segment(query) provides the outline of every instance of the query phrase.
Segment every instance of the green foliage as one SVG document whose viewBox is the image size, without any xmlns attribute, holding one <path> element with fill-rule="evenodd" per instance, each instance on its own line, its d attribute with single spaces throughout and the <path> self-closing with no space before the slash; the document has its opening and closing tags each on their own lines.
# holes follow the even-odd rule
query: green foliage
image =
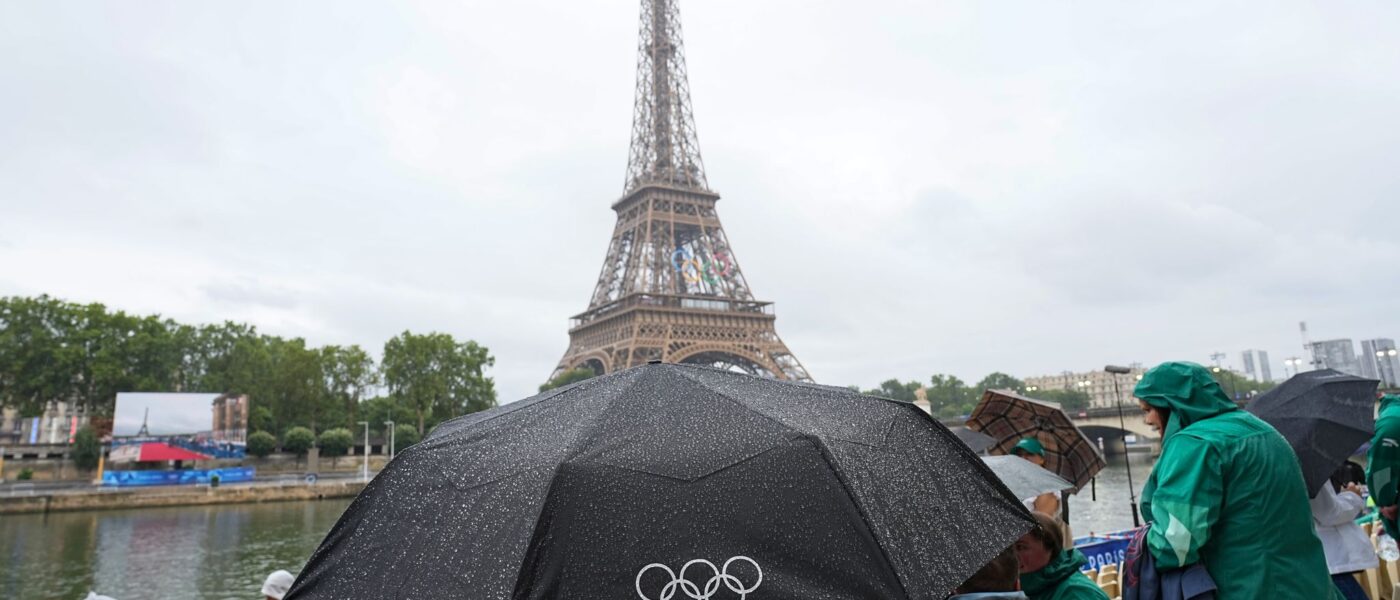
<svg viewBox="0 0 1400 600">
<path fill-rule="evenodd" d="M 925 388 L 925 394 L 930 406 L 931 413 L 938 418 L 950 418 L 970 414 L 981 394 L 981 390 L 969 387 L 959 378 L 953 375 L 943 374 L 936 374 L 930 377 L 930 385 Z"/>
<path fill-rule="evenodd" d="M 97 467 L 102 453 L 102 446 L 95 431 L 88 425 L 79 429 L 74 436 L 72 455 L 76 465 L 80 470 L 91 471 Z"/>
<path fill-rule="evenodd" d="M 413 408 L 420 435 L 439 422 L 457 416 L 491 408 L 496 405 L 494 381 L 484 375 L 484 368 L 494 364 L 494 359 L 485 348 L 472 341 L 458 343 L 451 335 L 440 333 L 416 334 L 406 331 L 386 342 L 383 355 L 383 377 L 390 394 Z"/>
<path fill-rule="evenodd" d="M 249 416 L 249 430 L 256 432 L 269 432 L 273 430 L 275 422 L 271 409 L 267 406 L 257 403 L 253 403 Z"/>
<path fill-rule="evenodd" d="M 917 398 L 916 392 L 920 388 L 920 384 L 916 381 L 911 381 L 903 384 L 896 379 L 890 379 L 881 383 L 879 387 L 871 390 L 865 390 L 861 393 L 868 395 L 883 397 L 906 402 L 914 402 Z"/>
<path fill-rule="evenodd" d="M 987 390 L 998 389 L 1004 389 L 1014 391 L 1019 393 L 1023 391 L 1025 387 L 1024 382 L 1012 376 L 999 372 L 993 372 L 985 377 L 974 387 L 978 394 Z"/>
<path fill-rule="evenodd" d="M 1089 394 L 1081 390 L 1048 389 L 1035 391 L 1031 396 L 1037 399 L 1058 403 L 1065 412 L 1074 412 L 1085 410 L 1089 407 L 1091 398 Z"/>
<path fill-rule="evenodd" d="M 561 387 L 580 381 L 586 380 L 597 376 L 592 369 L 584 368 L 577 368 L 565 371 L 558 376 L 539 386 L 539 391 L 542 392 Z"/>
<path fill-rule="evenodd" d="M 380 383 L 379 373 L 373 360 L 366 351 L 355 344 L 347 347 L 329 346 L 321 348 L 321 362 L 327 395 L 334 405 L 343 410 L 345 423 L 348 427 L 357 423 L 357 408 L 367 391 Z"/>
<path fill-rule="evenodd" d="M 420 437 L 415 426 L 408 424 L 397 424 L 394 429 L 394 442 L 396 451 L 400 451 L 420 441 Z"/>
<path fill-rule="evenodd" d="M 19 471 L 17 476 L 17 480 L 21 481 L 25 481 L 32 480 L 33 476 L 33 470 L 29 468 L 24 468 Z"/>
<path fill-rule="evenodd" d="M 264 458 L 269 455 L 275 450 L 277 442 L 274 436 L 266 431 L 257 431 L 248 435 L 246 449 L 247 453 L 259 458 Z"/>
<path fill-rule="evenodd" d="M 1232 397 L 1238 402 L 1245 402 L 1253 397 L 1278 385 L 1273 382 L 1258 382 L 1230 370 L 1217 367 L 1212 367 L 1213 376 L 1226 394 Z"/>
<path fill-rule="evenodd" d="M 354 446 L 354 437 L 350 430 L 346 428 L 333 428 L 322 432 L 318 437 L 317 444 L 321 451 L 324 455 L 334 457 L 344 455 L 350 448 Z"/>
<path fill-rule="evenodd" d="M 192 327 L 155 316 L 138 316 L 110 310 L 100 304 L 79 304 L 43 297 L 0 297 L 0 408 L 15 408 L 21 417 L 38 416 L 54 399 L 70 400 L 93 417 L 111 417 L 116 392 L 137 390 L 233 393 L 249 396 L 249 430 L 283 437 L 293 426 L 308 426 L 313 434 L 324 427 L 351 426 L 367 419 L 378 432 L 386 419 L 416 420 L 420 433 L 443 420 L 496 405 L 494 384 L 484 371 L 495 363 L 488 350 L 472 341 L 459 342 L 446 334 L 401 334 L 385 344 L 385 361 L 381 369 L 361 346 L 310 347 L 304 340 L 265 335 L 248 325 L 229 322 Z M 392 401 L 376 406 L 381 414 L 361 416 L 368 396 L 382 383 L 387 384 Z"/>
<path fill-rule="evenodd" d="M 288 430 L 284 436 L 282 446 L 284 451 L 290 452 L 299 455 L 306 453 L 313 445 L 315 441 L 315 436 L 311 430 L 305 427 L 297 426 Z"/>
</svg>

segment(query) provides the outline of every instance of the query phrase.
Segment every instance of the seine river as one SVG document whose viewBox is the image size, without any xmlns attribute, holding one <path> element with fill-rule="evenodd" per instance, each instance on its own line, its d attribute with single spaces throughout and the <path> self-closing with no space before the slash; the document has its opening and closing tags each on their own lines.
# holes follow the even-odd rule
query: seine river
<svg viewBox="0 0 1400 600">
<path fill-rule="evenodd" d="M 32 599 L 81 600 L 90 590 L 121 600 L 191 598 L 226 600 L 261 598 L 258 591 L 265 576 L 276 568 L 297 572 L 349 503 L 349 499 L 316 501 L 80 512 L 44 515 L 6 515 L 0 521 L 0 598 L 27 600 Z M 1127 488 L 1127 471 L 1120 456 L 1109 458 L 1110 464 L 1097 478 L 1097 501 L 1091 500 L 1089 488 L 1070 500 L 1071 521 L 1075 535 L 1124 529 L 1132 525 Z M 1133 484 L 1139 491 L 1152 463 L 1146 455 L 1134 455 L 1132 467 Z"/>
<path fill-rule="evenodd" d="M 297 573 L 349 503 L 349 499 L 316 501 L 121 510 L 0 516 L 0 599 L 82 600 L 91 590 L 120 600 L 175 599 L 261 600 L 260 589 L 265 576 L 278 568 Z"/>
</svg>

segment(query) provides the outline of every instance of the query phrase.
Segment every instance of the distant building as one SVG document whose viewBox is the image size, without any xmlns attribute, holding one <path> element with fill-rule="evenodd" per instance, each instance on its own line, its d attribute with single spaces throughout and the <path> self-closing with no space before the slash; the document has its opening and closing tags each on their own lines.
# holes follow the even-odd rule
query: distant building
<svg viewBox="0 0 1400 600">
<path fill-rule="evenodd" d="M 1126 404 L 1131 405 L 1133 388 L 1146 369 L 1134 364 L 1129 374 L 1115 375 L 1101 370 L 1075 373 L 1067 371 L 1057 375 L 1034 376 L 1024 379 L 1026 395 L 1033 398 L 1037 397 L 1036 392 L 1042 390 L 1076 390 L 1086 392 L 1090 397 L 1089 408 L 1111 408 L 1116 406 L 1120 399 Z M 1116 376 L 1118 386 L 1116 391 L 1114 386 Z"/>
<path fill-rule="evenodd" d="M 1267 351 L 1257 350 L 1245 350 L 1242 354 L 1243 369 L 1245 376 L 1257 382 L 1271 382 L 1272 378 Z"/>
<path fill-rule="evenodd" d="M 1353 343 L 1351 339 L 1336 339 L 1312 342 L 1308 345 L 1312 356 L 1314 369 L 1328 368 L 1358 376 L 1362 375 L 1360 364 L 1356 357 Z"/>
<path fill-rule="evenodd" d="M 248 399 L 246 395 L 222 394 L 213 400 L 211 405 L 212 417 L 210 436 L 213 441 L 241 444 L 246 443 L 246 433 L 248 417 Z"/>
<path fill-rule="evenodd" d="M 1380 380 L 1383 387 L 1393 387 L 1400 386 L 1400 353 L 1393 339 L 1379 338 L 1361 341 L 1361 354 L 1359 358 L 1361 376 Z"/>
<path fill-rule="evenodd" d="M 43 413 L 39 416 L 21 417 L 15 408 L 6 408 L 0 411 L 0 447 L 28 445 L 59 445 L 70 444 L 77 429 L 88 424 L 90 419 L 82 410 L 65 401 L 49 402 Z"/>
</svg>

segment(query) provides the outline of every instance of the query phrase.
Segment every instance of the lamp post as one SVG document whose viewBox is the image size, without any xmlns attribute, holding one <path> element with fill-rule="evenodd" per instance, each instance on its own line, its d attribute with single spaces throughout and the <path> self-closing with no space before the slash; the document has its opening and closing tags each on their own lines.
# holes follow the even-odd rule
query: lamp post
<svg viewBox="0 0 1400 600">
<path fill-rule="evenodd" d="M 1127 434 L 1120 390 L 1118 382 L 1118 375 L 1131 373 L 1131 368 L 1112 365 L 1106 365 L 1104 371 L 1109 373 L 1113 380 L 1115 392 L 1115 402 L 1120 422 L 1121 437 L 1124 453 L 1124 457 L 1130 495 L 1130 504 L 1135 529 L 1140 526 L 1140 519 L 1136 497 L 1136 491 L 1132 479 L 1130 458 L 1128 453 L 1126 440 Z M 1143 377 L 1138 374 L 1138 381 Z"/>
<path fill-rule="evenodd" d="M 1211 369 L 1218 377 L 1227 377 L 1227 383 L 1232 403 L 1239 401 L 1236 396 L 1232 373 L 1227 370 L 1223 372 L 1221 366 L 1216 366 Z"/>
<path fill-rule="evenodd" d="M 1301 358 L 1295 357 L 1291 357 L 1284 360 L 1285 368 L 1285 374 L 1287 375 L 1290 368 L 1292 369 L 1292 375 L 1297 375 L 1300 371 L 1300 367 L 1302 363 Z"/>
<path fill-rule="evenodd" d="M 1377 358 L 1376 367 L 1378 377 L 1384 385 L 1396 385 L 1396 375 L 1393 368 L 1387 369 L 1382 369 L 1382 365 L 1393 367 L 1393 363 L 1386 362 L 1387 357 L 1393 361 L 1396 356 L 1400 353 L 1397 349 L 1391 348 L 1392 349 L 1377 350 L 1375 354 Z M 1388 371 L 1389 377 L 1386 376 L 1386 371 Z"/>
<path fill-rule="evenodd" d="M 394 457 L 395 449 L 395 422 L 391 420 L 384 421 L 389 434 L 389 460 L 392 461 Z"/>
<path fill-rule="evenodd" d="M 368 480 L 369 443 L 369 437 L 368 421 L 360 421 L 359 424 L 363 425 L 364 429 L 363 461 L 362 468 L 362 481 L 367 482 Z"/>
</svg>

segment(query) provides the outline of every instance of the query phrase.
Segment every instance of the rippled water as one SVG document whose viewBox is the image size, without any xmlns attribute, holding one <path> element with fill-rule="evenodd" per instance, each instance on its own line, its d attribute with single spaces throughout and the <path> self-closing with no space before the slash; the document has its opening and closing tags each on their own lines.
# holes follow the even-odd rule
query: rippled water
<svg viewBox="0 0 1400 600">
<path fill-rule="evenodd" d="M 1093 497 L 1089 487 L 1069 499 L 1070 521 L 1074 535 L 1078 536 L 1132 528 L 1133 524 L 1128 488 L 1129 465 L 1125 465 L 1123 455 L 1107 456 L 1108 466 L 1097 475 L 1097 501 Z M 1145 480 L 1153 465 L 1153 458 L 1144 452 L 1130 455 L 1131 476 L 1135 493 L 1139 498 Z"/>
<path fill-rule="evenodd" d="M 190 598 L 227 599 L 258 599 L 262 580 L 273 570 L 286 569 L 296 574 L 347 505 L 350 499 L 318 501 L 123 510 L 0 516 L 0 598 L 80 600 L 90 590 L 122 600 Z"/>
</svg>

